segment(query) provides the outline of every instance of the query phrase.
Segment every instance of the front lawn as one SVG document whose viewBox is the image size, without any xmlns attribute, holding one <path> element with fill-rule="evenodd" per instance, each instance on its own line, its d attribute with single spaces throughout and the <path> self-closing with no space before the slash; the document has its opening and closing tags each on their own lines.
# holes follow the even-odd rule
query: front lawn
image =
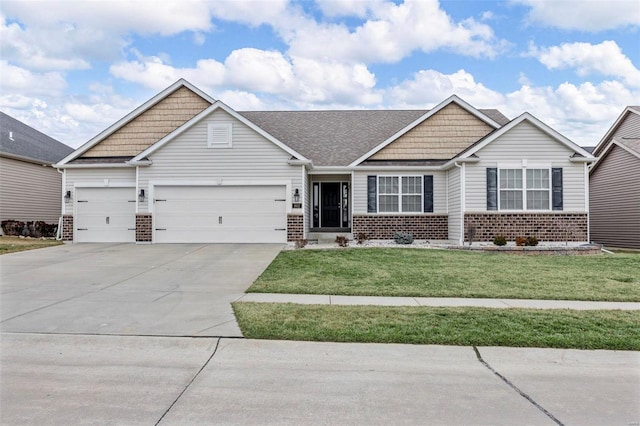
<svg viewBox="0 0 640 426">
<path fill-rule="evenodd" d="M 571 256 L 549 255 L 527 256 L 499 253 L 480 253 L 446 250 L 383 248 L 358 248 L 358 249 L 302 250 L 281 252 L 247 292 L 349 295 L 432 297 L 458 297 L 622 301 L 640 301 L 640 253 L 629 253 L 610 255 L 581 255 Z"/>
<path fill-rule="evenodd" d="M 64 242 L 51 239 L 22 238 L 14 236 L 5 236 L 0 236 L 0 254 L 4 254 L 35 249 L 60 245 Z"/>
<path fill-rule="evenodd" d="M 237 302 L 232 305 L 243 334 L 246 338 L 315 341 L 393 343 L 490 346 L 630 350 L 640 350 L 640 313 L 636 311 L 582 311 L 513 309 L 399 307 L 307 305 Z"/>
</svg>

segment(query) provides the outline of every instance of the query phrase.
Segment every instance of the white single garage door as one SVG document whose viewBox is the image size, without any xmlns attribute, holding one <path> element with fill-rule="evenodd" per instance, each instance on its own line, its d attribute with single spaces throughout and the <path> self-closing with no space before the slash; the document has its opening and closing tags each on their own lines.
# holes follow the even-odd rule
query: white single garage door
<svg viewBox="0 0 640 426">
<path fill-rule="evenodd" d="M 286 217 L 285 186 L 162 186 L 154 188 L 154 243 L 286 243 Z"/>
<path fill-rule="evenodd" d="M 76 188 L 76 214 L 74 220 L 75 226 L 74 233 L 76 242 L 135 242 L 135 188 Z"/>
</svg>

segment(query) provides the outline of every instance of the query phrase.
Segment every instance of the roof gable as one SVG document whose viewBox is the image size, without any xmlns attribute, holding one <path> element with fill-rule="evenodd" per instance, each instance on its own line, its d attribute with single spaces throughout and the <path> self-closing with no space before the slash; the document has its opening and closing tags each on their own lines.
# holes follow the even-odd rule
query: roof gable
<svg viewBox="0 0 640 426">
<path fill-rule="evenodd" d="M 431 110 L 430 110 L 416 120 L 405 127 L 384 141 L 373 149 L 369 151 L 350 164 L 351 166 L 355 166 L 372 157 L 389 145 L 393 143 L 401 137 L 417 127 L 419 125 L 440 112 L 450 105 L 454 104 L 467 113 L 494 129 L 500 128 L 500 124 L 487 115 L 476 109 L 466 102 L 455 95 L 453 95 L 439 104 Z"/>
<path fill-rule="evenodd" d="M 179 127 L 215 102 L 215 100 L 185 80 L 181 79 L 161 92 L 79 148 L 61 161 L 58 165 L 63 165 L 79 157 L 88 158 L 115 157 L 130 158 L 136 155 Z"/>
<path fill-rule="evenodd" d="M 0 154 L 19 159 L 41 163 L 52 164 L 69 155 L 74 149 L 56 140 L 0 111 Z"/>
<path fill-rule="evenodd" d="M 416 126 L 376 153 L 367 160 L 449 160 L 494 130 L 494 128 L 454 102 L 451 102 L 424 121 Z"/>
<path fill-rule="evenodd" d="M 144 161 L 145 157 L 149 156 L 167 144 L 212 113 L 219 109 L 223 110 L 234 118 L 247 126 L 289 154 L 297 160 L 308 161 L 306 157 L 300 154 L 271 135 L 237 112 L 220 101 L 216 101 L 212 105 L 166 136 L 134 157 L 130 162 L 134 164 L 137 162 Z"/>
<path fill-rule="evenodd" d="M 616 138 L 612 139 L 610 143 L 601 151 L 597 160 L 595 164 L 590 168 L 589 173 L 592 174 L 605 160 L 613 150 L 616 146 L 617 148 L 627 152 L 640 160 L 640 137 L 637 138 Z"/>
<path fill-rule="evenodd" d="M 603 137 L 596 146 L 593 151 L 593 154 L 597 156 L 607 148 L 612 138 L 620 128 L 622 126 L 629 120 L 637 120 L 640 122 L 640 106 L 627 106 L 621 114 L 607 131 Z M 640 137 L 640 134 L 630 135 L 633 136 Z M 640 129 L 640 123 L 638 125 L 638 129 Z"/>
<path fill-rule="evenodd" d="M 460 154 L 457 158 L 462 159 L 469 158 L 475 154 L 480 150 L 517 126 L 523 122 L 527 122 L 546 134 L 559 143 L 565 146 L 576 154 L 587 159 L 594 159 L 594 157 L 588 152 L 529 113 L 525 112 L 504 126 L 490 134 L 476 143 Z"/>
</svg>

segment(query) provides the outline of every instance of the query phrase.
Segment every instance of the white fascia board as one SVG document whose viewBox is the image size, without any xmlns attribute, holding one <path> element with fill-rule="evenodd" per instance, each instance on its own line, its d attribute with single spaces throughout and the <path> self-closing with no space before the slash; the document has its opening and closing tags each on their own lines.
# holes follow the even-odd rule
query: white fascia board
<svg viewBox="0 0 640 426">
<path fill-rule="evenodd" d="M 461 155 L 456 161 L 467 158 L 474 154 L 512 129 L 525 120 L 556 140 L 575 152 L 592 161 L 595 160 L 593 156 L 582 148 L 535 117 L 529 113 L 525 112 L 505 125 L 501 128 L 488 135 L 485 139 Z"/>
<path fill-rule="evenodd" d="M 621 123 L 622 123 L 629 113 L 640 115 L 640 111 L 637 110 L 628 106 L 627 106 L 621 114 L 616 120 L 596 146 L 593 151 L 593 155 L 599 155 L 601 150 L 602 151 L 610 148 L 606 145 L 611 136 L 616 132 Z"/>
<path fill-rule="evenodd" d="M 132 164 L 126 163 L 102 163 L 80 164 L 73 164 L 55 165 L 53 166 L 59 169 L 80 169 L 89 168 L 87 169 L 94 168 L 123 168 L 136 167 Z"/>
<path fill-rule="evenodd" d="M 149 109 L 182 86 L 186 87 L 194 92 L 212 104 L 216 102 L 216 100 L 184 79 L 180 79 L 141 105 L 109 127 L 78 148 L 73 152 L 59 162 L 56 166 L 61 166 L 77 158 L 107 137 L 131 121 L 135 118 Z"/>
<path fill-rule="evenodd" d="M 304 161 L 311 161 L 306 158 L 278 140 L 222 102 L 217 100 L 212 105 L 166 136 L 134 157 L 131 161 L 136 162 L 141 160 L 150 155 L 187 130 L 213 112 L 218 109 L 222 109 L 231 116 L 249 127 L 292 156 Z"/>
<path fill-rule="evenodd" d="M 368 152 L 351 163 L 350 166 L 356 166 L 368 158 L 381 150 L 409 131 L 417 126 L 438 112 L 451 103 L 455 103 L 477 118 L 491 126 L 495 129 L 499 128 L 500 124 L 496 122 L 460 98 L 456 95 L 453 95 L 440 103 L 413 122 Z"/>
</svg>

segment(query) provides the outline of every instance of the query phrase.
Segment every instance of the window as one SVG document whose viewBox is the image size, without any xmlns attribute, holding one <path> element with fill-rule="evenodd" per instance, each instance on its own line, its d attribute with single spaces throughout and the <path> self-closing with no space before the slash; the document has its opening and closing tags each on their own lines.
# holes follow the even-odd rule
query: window
<svg viewBox="0 0 640 426">
<path fill-rule="evenodd" d="M 225 123 L 221 122 L 219 123 L 209 123 L 207 129 L 207 138 L 208 148 L 230 148 L 232 145 L 232 123 Z"/>
<path fill-rule="evenodd" d="M 384 213 L 391 212 L 422 212 L 423 193 L 422 186 L 422 176 L 378 176 L 378 212 Z"/>
<path fill-rule="evenodd" d="M 550 173 L 549 169 L 526 169 L 523 177 L 523 169 L 499 169 L 499 200 L 500 210 L 549 210 L 550 202 Z"/>
</svg>

